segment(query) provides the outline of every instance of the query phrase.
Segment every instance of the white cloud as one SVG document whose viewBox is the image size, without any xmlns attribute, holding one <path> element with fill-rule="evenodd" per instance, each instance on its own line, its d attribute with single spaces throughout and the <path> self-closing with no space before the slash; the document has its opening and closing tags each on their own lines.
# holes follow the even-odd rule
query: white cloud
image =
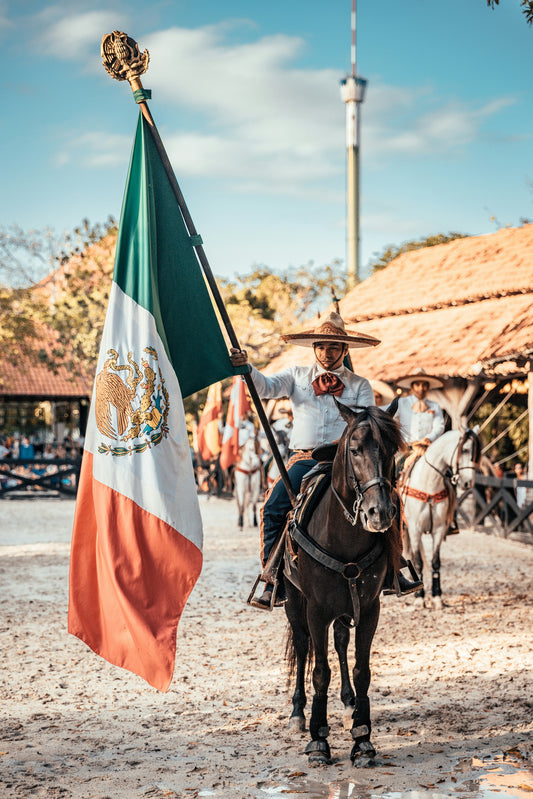
<svg viewBox="0 0 533 799">
<path fill-rule="evenodd" d="M 10 19 L 8 13 L 8 8 L 6 0 L 0 0 L 0 37 L 6 34 L 8 30 L 13 27 L 13 23 Z"/>
<path fill-rule="evenodd" d="M 63 59 L 79 61 L 85 61 L 90 53 L 92 60 L 94 51 L 99 49 L 102 36 L 107 33 L 117 28 L 120 23 L 127 24 L 127 19 L 124 15 L 105 10 L 75 11 L 70 3 L 68 6 L 56 5 L 48 7 L 35 19 L 37 29 L 36 40 L 39 47 L 47 54 Z"/>
<path fill-rule="evenodd" d="M 303 69 L 295 66 L 306 44 L 301 38 L 281 34 L 235 44 L 235 22 L 229 42 L 230 23 L 194 29 L 172 28 L 139 38 L 139 46 L 150 51 L 150 67 L 143 83 L 154 91 L 154 102 L 165 103 L 165 145 L 178 175 L 209 176 L 227 180 L 234 191 L 290 194 L 319 193 L 331 178 L 341 182 L 344 169 L 344 112 L 338 88 L 340 75 L 333 69 Z M 443 99 L 430 87 L 390 87 L 371 80 L 362 112 L 362 147 L 367 164 L 381 166 L 400 155 L 412 159 L 433 155 L 454 157 L 479 138 L 485 121 L 500 112 L 511 100 L 497 100 L 478 107 Z M 41 38 L 50 53 L 77 60 L 103 31 L 118 27 L 108 12 L 96 11 L 51 19 Z M 112 139 L 93 132 L 93 139 L 73 140 L 68 155 L 83 144 L 83 160 L 94 165 L 118 162 L 119 158 Z"/>
<path fill-rule="evenodd" d="M 515 101 L 511 98 L 501 98 L 477 107 L 463 102 L 449 101 L 439 105 L 440 99 L 429 89 L 411 91 L 384 86 L 377 86 L 374 92 L 369 92 L 368 107 L 364 106 L 364 141 L 362 145 L 367 156 L 376 163 L 401 155 L 416 158 L 423 156 L 461 154 L 467 146 L 479 139 L 484 123 Z"/>
<path fill-rule="evenodd" d="M 187 146 L 190 156 L 189 165 L 208 175 L 213 168 L 228 175 L 233 171 L 237 179 L 259 177 L 272 181 L 329 177 L 339 171 L 338 155 L 343 145 L 342 108 L 336 88 L 338 77 L 333 70 L 301 70 L 290 66 L 304 48 L 302 39 L 280 35 L 262 38 L 252 43 L 229 46 L 223 40 L 224 28 L 209 27 L 195 30 L 172 29 L 149 37 L 146 44 L 151 54 L 150 72 L 146 79 L 157 97 L 202 115 L 209 133 L 205 136 L 187 135 Z M 212 163 L 215 145 L 221 157 Z M 202 151 L 206 159 L 204 168 Z"/>
<path fill-rule="evenodd" d="M 88 168 L 102 168 L 118 166 L 127 162 L 131 149 L 131 136 L 92 131 L 80 134 L 74 134 L 64 145 L 61 151 L 56 155 L 55 162 L 57 166 L 64 166 L 74 162 L 78 165 Z"/>
</svg>

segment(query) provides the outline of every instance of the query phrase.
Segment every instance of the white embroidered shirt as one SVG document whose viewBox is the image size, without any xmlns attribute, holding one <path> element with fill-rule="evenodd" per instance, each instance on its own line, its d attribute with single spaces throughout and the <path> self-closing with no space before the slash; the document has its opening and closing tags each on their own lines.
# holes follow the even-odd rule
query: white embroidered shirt
<svg viewBox="0 0 533 799">
<path fill-rule="evenodd" d="M 251 375 L 260 397 L 264 399 L 287 397 L 291 400 L 294 418 L 290 439 L 290 448 L 307 450 L 337 440 L 347 426 L 335 404 L 333 396 L 329 394 L 315 395 L 312 383 L 317 376 L 326 371 L 316 362 L 312 367 L 302 366 L 291 367 L 269 376 L 265 376 L 252 366 Z M 344 385 L 342 396 L 338 397 L 340 402 L 354 410 L 375 404 L 373 391 L 369 382 L 342 366 L 338 369 L 327 371 L 338 376 Z"/>
</svg>

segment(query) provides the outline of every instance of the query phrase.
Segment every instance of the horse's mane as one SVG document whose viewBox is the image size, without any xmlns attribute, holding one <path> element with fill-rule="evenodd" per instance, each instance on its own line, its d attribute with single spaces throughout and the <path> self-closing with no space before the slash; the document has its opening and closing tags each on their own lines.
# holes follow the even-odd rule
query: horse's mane
<svg viewBox="0 0 533 799">
<path fill-rule="evenodd" d="M 358 410 L 354 418 L 354 426 L 362 424 L 369 424 L 374 438 L 383 452 L 386 452 L 392 446 L 395 451 L 400 449 L 404 444 L 399 423 L 396 418 L 387 412 L 376 406 L 368 406 L 360 411 Z M 352 428 L 349 424 L 347 429 Z"/>
</svg>

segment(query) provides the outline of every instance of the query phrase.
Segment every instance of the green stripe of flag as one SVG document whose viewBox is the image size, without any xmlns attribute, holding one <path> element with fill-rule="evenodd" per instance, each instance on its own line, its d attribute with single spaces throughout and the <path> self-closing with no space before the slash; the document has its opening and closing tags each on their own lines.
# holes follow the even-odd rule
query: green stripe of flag
<svg viewBox="0 0 533 799">
<path fill-rule="evenodd" d="M 195 254 L 186 226 L 146 121 L 140 113 L 124 196 L 115 257 L 114 280 L 124 292 L 153 315 L 160 335 L 177 375 L 183 397 L 233 374 L 246 372 L 247 368 L 237 369 L 232 367 L 227 348 L 204 276 Z"/>
</svg>

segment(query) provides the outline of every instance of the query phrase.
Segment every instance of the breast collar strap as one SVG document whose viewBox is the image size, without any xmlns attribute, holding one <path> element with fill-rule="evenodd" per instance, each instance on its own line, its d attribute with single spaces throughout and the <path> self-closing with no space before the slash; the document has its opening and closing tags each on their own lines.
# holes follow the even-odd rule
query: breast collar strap
<svg viewBox="0 0 533 799">
<path fill-rule="evenodd" d="M 450 480 L 453 486 L 457 484 L 459 477 L 459 471 L 463 468 L 468 468 L 459 466 L 459 442 L 454 450 L 450 465 L 452 473 Z M 446 478 L 446 474 L 429 461 L 427 457 L 427 451 L 423 457 L 428 465 L 439 474 L 443 481 L 444 482 Z"/>
</svg>

